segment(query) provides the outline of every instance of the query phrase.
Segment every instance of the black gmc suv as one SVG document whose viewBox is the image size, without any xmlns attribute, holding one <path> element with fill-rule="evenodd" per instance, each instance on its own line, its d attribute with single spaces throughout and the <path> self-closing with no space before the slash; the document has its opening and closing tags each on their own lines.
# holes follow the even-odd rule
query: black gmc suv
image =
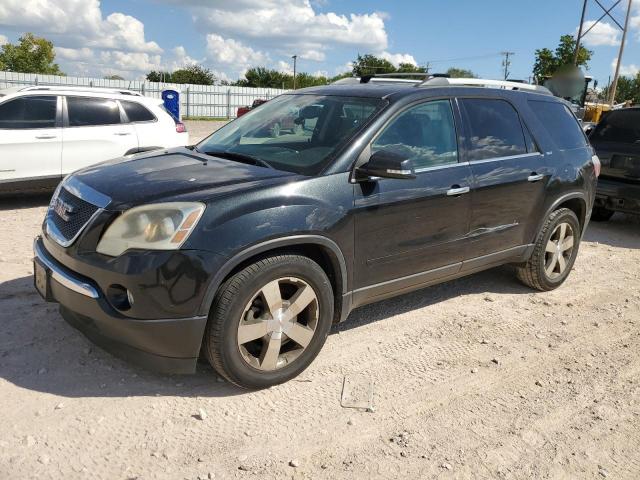
<svg viewBox="0 0 640 480">
<path fill-rule="evenodd" d="M 572 268 L 594 201 L 599 164 L 578 123 L 564 103 L 539 88 L 506 83 L 498 88 L 432 85 L 429 81 L 420 84 L 383 82 L 314 87 L 281 96 L 229 124 L 195 146 L 140 154 L 78 171 L 65 179 L 55 194 L 34 247 L 34 284 L 45 300 L 59 302 L 63 317 L 94 341 L 114 353 L 157 370 L 176 373 L 191 373 L 202 355 L 229 381 L 246 388 L 260 388 L 286 381 L 303 371 L 321 350 L 333 322 L 345 320 L 352 308 L 507 263 L 516 264 L 519 279 L 534 289 L 551 290 L 562 284 Z M 271 121 L 292 114 L 300 127 L 274 138 L 268 132 Z"/>
</svg>

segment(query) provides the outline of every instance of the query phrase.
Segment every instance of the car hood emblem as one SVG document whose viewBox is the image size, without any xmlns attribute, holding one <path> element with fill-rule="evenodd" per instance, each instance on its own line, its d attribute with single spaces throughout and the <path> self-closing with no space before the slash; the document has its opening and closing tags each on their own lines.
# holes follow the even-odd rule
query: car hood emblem
<svg viewBox="0 0 640 480">
<path fill-rule="evenodd" d="M 56 198 L 55 203 L 54 201 L 53 209 L 59 217 L 68 222 L 75 211 L 74 207 L 65 202 L 59 198 Z"/>
</svg>

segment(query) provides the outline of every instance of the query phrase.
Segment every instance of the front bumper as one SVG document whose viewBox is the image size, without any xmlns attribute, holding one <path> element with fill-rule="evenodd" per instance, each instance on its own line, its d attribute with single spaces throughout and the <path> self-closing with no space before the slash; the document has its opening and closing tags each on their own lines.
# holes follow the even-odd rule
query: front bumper
<svg viewBox="0 0 640 480">
<path fill-rule="evenodd" d="M 622 182 L 606 178 L 600 178 L 598 182 L 596 195 L 595 206 L 602 207 L 612 210 L 630 213 L 640 214 L 640 184 L 634 184 Z"/>
<path fill-rule="evenodd" d="M 59 303 L 61 313 L 65 320 L 84 334 L 95 343 L 117 356 L 150 369 L 164 373 L 194 373 L 207 320 L 207 316 L 202 316 L 174 319 L 132 319 L 121 314 L 111 306 L 96 283 L 72 271 L 54 259 L 44 246 L 42 240 L 39 236 L 34 242 L 34 262 L 45 275 L 44 297 L 48 301 Z"/>
</svg>

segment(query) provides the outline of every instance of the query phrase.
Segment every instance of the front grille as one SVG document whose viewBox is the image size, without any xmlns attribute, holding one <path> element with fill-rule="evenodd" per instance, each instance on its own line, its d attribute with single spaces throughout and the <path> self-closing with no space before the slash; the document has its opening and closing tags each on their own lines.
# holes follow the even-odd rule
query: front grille
<svg viewBox="0 0 640 480">
<path fill-rule="evenodd" d="M 62 187 L 59 192 L 56 198 L 52 199 L 51 206 L 48 215 L 48 219 L 56 228 L 63 241 L 71 242 L 87 224 L 91 218 L 97 211 L 98 207 L 74 195 Z"/>
</svg>

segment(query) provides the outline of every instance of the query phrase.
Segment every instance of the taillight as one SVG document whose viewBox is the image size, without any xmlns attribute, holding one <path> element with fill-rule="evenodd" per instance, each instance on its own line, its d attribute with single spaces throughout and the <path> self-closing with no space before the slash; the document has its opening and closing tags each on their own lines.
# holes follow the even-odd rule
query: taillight
<svg viewBox="0 0 640 480">
<path fill-rule="evenodd" d="M 182 133 L 187 132 L 186 126 L 181 122 L 176 122 L 176 132 L 178 133 Z"/>
<path fill-rule="evenodd" d="M 592 158 L 592 162 L 594 166 L 594 170 L 596 177 L 599 177 L 601 172 L 601 163 L 598 156 L 597 155 L 593 155 Z"/>
</svg>

